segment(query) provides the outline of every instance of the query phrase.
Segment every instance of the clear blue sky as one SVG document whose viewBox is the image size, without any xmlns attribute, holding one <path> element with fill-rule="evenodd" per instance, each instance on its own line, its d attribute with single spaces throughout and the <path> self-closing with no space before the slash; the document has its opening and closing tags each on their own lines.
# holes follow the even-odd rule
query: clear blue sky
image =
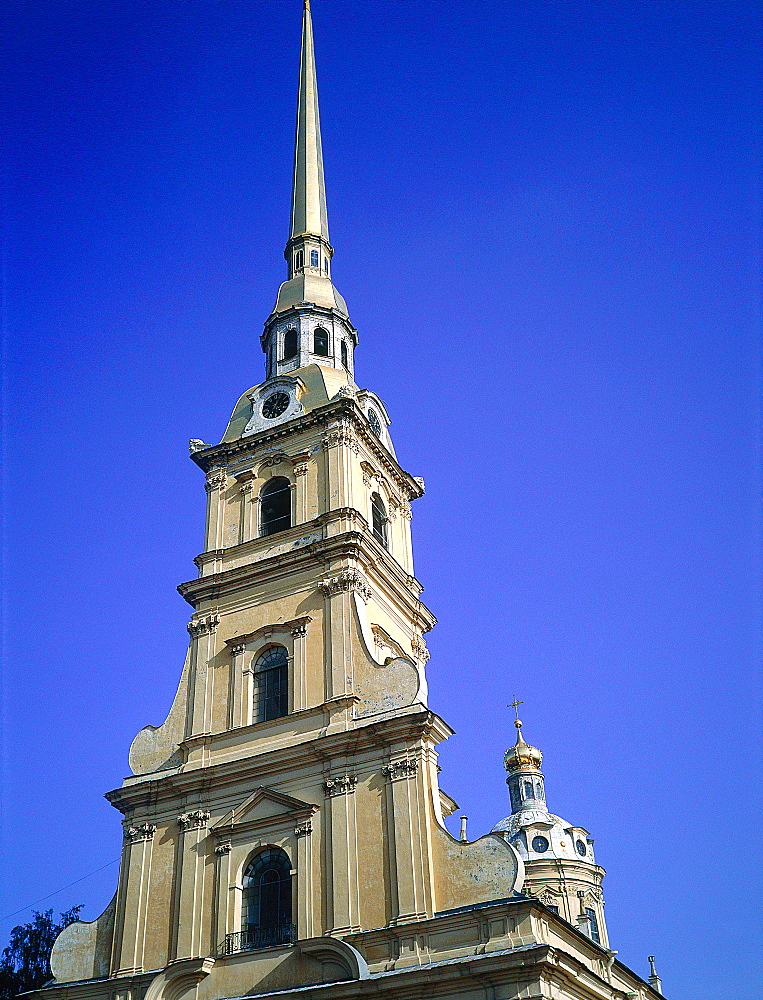
<svg viewBox="0 0 763 1000">
<path fill-rule="evenodd" d="M 414 509 L 416 569 L 439 624 L 429 637 L 431 704 L 458 732 L 441 750 L 442 786 L 460 802 L 474 838 L 509 812 L 501 756 L 514 737 L 507 701 L 520 696 L 527 739 L 543 749 L 550 809 L 592 831 L 603 864 L 610 936 L 621 959 L 645 976 L 652 953 L 672 1000 L 752 1000 L 760 988 L 761 673 L 759 656 L 758 521 L 759 292 L 754 266 L 759 229 L 760 11 L 756 3 L 566 0 L 313 0 L 335 281 L 360 332 L 356 375 L 387 402 L 399 459 L 428 489 Z M 190 609 L 176 593 L 201 545 L 205 496 L 201 473 L 187 458 L 188 438 L 218 441 L 237 396 L 264 377 L 259 335 L 284 275 L 301 4 L 298 0 L 4 0 L 6 149 L 4 413 L 3 916 L 119 857 L 120 817 L 101 797 L 127 774 L 127 750 L 135 732 L 167 714 L 184 658 Z M 42 904 L 61 910 L 83 901 L 88 920 L 99 914 L 117 884 L 116 864 Z M 28 912 L 0 921 L 0 941 Z"/>
</svg>

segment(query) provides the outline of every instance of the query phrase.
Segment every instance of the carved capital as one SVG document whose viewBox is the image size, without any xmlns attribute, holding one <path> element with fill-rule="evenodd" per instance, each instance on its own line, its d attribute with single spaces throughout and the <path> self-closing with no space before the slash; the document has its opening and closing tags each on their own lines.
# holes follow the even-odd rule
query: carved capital
<svg viewBox="0 0 763 1000">
<path fill-rule="evenodd" d="M 252 480 L 246 480 L 240 484 L 239 491 L 241 496 L 245 496 L 253 491 L 253 484 Z"/>
<path fill-rule="evenodd" d="M 205 489 L 209 492 L 219 489 L 225 488 L 227 481 L 226 473 L 218 472 L 207 477 L 205 485 Z"/>
<path fill-rule="evenodd" d="M 382 773 L 386 775 L 390 780 L 411 777 L 417 774 L 419 763 L 418 759 L 412 758 L 396 761 L 382 767 Z"/>
<path fill-rule="evenodd" d="M 365 602 L 371 597 L 371 589 L 358 571 L 349 569 L 343 571 L 335 577 L 325 579 L 319 583 L 319 588 L 325 597 L 330 597 L 341 592 L 357 591 Z"/>
<path fill-rule="evenodd" d="M 134 826 L 130 825 L 124 825 L 124 834 L 126 839 L 133 843 L 152 840 L 156 831 L 156 827 L 154 824 L 145 823 Z"/>
<path fill-rule="evenodd" d="M 231 656 L 235 656 L 243 654 L 246 650 L 246 643 L 240 643 L 230 647 Z"/>
<path fill-rule="evenodd" d="M 291 630 L 291 636 L 294 638 L 303 637 L 307 635 L 307 625 L 303 623 L 295 626 Z"/>
<path fill-rule="evenodd" d="M 342 445 L 350 448 L 355 454 L 359 454 L 359 445 L 352 430 L 349 427 L 343 426 L 329 431 L 323 441 L 322 446 L 325 450 Z"/>
<path fill-rule="evenodd" d="M 304 476 L 308 474 L 309 468 L 307 464 L 297 465 L 294 469 L 294 473 L 295 477 L 299 477 Z"/>
<path fill-rule="evenodd" d="M 231 841 L 227 841 L 219 844 L 215 849 L 215 854 L 219 856 L 224 856 L 230 854 L 232 849 Z"/>
<path fill-rule="evenodd" d="M 411 644 L 412 651 L 417 658 L 426 662 L 430 659 L 430 654 L 424 642 L 422 637 L 414 637 Z"/>
<path fill-rule="evenodd" d="M 324 792 L 327 797 L 332 797 L 337 795 L 354 793 L 358 778 L 356 776 L 345 773 L 346 774 L 333 778 L 327 779 L 324 783 Z"/>
<path fill-rule="evenodd" d="M 219 622 L 219 615 L 214 614 L 194 619 L 188 624 L 187 628 L 192 638 L 196 638 L 203 635 L 213 633 L 216 629 Z"/>
<path fill-rule="evenodd" d="M 312 833 L 312 824 L 310 820 L 309 820 L 295 827 L 294 832 L 296 837 L 299 838 L 311 835 Z"/>
<path fill-rule="evenodd" d="M 186 813 L 180 814 L 176 821 L 183 831 L 202 828 L 208 823 L 210 816 L 210 812 L 203 810 L 196 810 Z"/>
</svg>

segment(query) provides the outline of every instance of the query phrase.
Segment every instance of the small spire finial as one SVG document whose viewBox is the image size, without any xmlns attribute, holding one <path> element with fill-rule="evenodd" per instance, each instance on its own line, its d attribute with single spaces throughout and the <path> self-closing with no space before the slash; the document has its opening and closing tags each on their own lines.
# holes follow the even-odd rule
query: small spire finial
<svg viewBox="0 0 763 1000">
<path fill-rule="evenodd" d="M 518 742 L 522 741 L 522 737 L 521 733 L 522 723 L 518 715 L 518 706 L 525 702 L 517 699 L 515 694 L 513 701 L 506 706 L 511 707 L 515 709 L 515 720 L 514 725 L 517 730 L 517 740 Z"/>
</svg>

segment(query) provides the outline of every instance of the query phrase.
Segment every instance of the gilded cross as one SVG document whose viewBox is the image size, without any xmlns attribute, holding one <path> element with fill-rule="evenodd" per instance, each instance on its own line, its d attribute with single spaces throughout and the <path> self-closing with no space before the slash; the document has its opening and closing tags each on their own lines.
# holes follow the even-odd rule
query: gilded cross
<svg viewBox="0 0 763 1000">
<path fill-rule="evenodd" d="M 509 703 L 507 707 L 514 707 L 515 711 L 516 720 L 518 721 L 518 706 L 525 703 L 516 699 L 516 696 L 514 696 L 514 700 L 510 703 Z"/>
</svg>

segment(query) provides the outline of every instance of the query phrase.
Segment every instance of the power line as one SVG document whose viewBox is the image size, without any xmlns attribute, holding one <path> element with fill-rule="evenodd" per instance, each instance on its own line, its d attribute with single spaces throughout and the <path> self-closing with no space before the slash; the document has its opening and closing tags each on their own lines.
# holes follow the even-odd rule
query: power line
<svg viewBox="0 0 763 1000">
<path fill-rule="evenodd" d="M 120 858 L 116 858 L 102 866 L 98 869 L 84 876 L 37 900 L 11 913 L 0 918 L 4 920 L 16 915 L 42 902 L 80 882 L 96 874 L 120 860 Z"/>
</svg>

